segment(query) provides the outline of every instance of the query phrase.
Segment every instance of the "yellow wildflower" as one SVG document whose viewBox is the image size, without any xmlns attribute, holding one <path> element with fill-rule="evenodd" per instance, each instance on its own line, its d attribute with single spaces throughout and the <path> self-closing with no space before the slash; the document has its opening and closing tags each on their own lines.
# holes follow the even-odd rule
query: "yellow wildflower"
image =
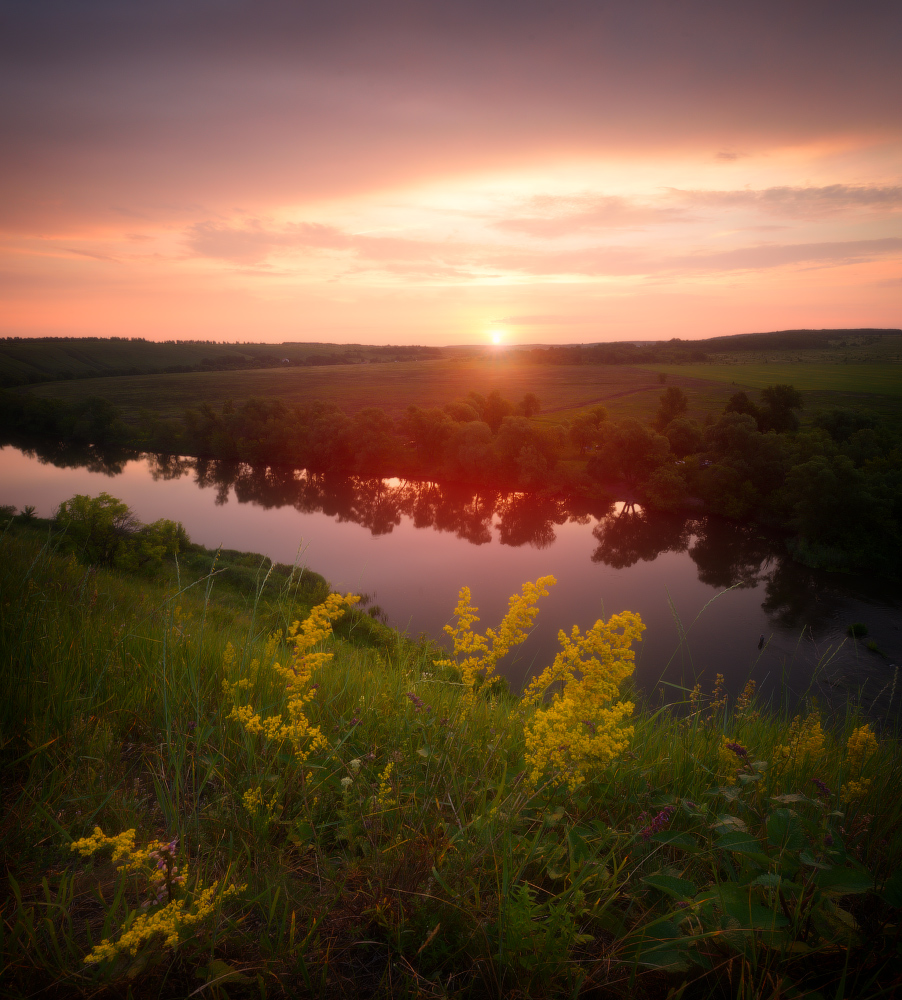
<svg viewBox="0 0 902 1000">
<path fill-rule="evenodd" d="M 869 790 L 871 783 L 871 779 L 861 777 L 861 772 L 868 760 L 877 750 L 878 746 L 876 737 L 867 724 L 854 730 L 847 741 L 846 765 L 845 770 L 848 775 L 854 775 L 858 777 L 843 784 L 840 794 L 841 801 L 850 802 L 865 797 Z"/>
<path fill-rule="evenodd" d="M 811 710 L 804 719 L 799 715 L 795 716 L 790 726 L 788 744 L 778 746 L 775 750 L 775 759 L 786 765 L 791 763 L 810 764 L 818 760 L 823 754 L 825 743 L 820 717 L 817 711 Z"/>
<path fill-rule="evenodd" d="M 278 804 L 278 794 L 274 793 L 268 800 L 264 798 L 262 788 L 258 786 L 245 792 L 242 799 L 245 808 L 253 818 L 262 817 L 267 824 L 274 819 Z"/>
<path fill-rule="evenodd" d="M 358 596 L 331 594 L 324 603 L 314 608 L 303 622 L 295 621 L 288 630 L 287 642 L 293 647 L 292 661 L 287 667 L 275 662 L 272 669 L 285 681 L 287 696 L 287 720 L 282 713 L 264 717 L 249 705 L 234 705 L 229 717 L 237 722 L 251 735 L 259 735 L 270 741 L 291 743 L 297 759 L 302 765 L 313 753 L 329 745 L 320 729 L 309 722 L 304 711 L 305 705 L 315 696 L 310 684 L 314 671 L 332 658 L 332 653 L 310 651 L 312 647 L 325 640 L 332 632 L 332 621 L 344 614 L 348 607 L 359 600 Z M 272 633 L 267 642 L 267 656 L 273 655 L 280 640 L 280 633 Z M 242 681 L 231 685 L 224 680 L 224 689 L 234 700 L 242 688 Z M 226 662 L 229 667 L 234 661 L 234 655 L 227 650 Z M 252 676 L 259 665 L 256 660 L 252 665 Z"/>
<path fill-rule="evenodd" d="M 472 699 L 477 677 L 487 682 L 494 671 L 496 665 L 511 649 L 525 640 L 539 609 L 535 605 L 539 598 L 548 594 L 548 588 L 556 583 L 555 577 L 549 575 L 523 585 L 521 594 L 510 596 L 508 610 L 497 631 L 489 628 L 484 636 L 473 631 L 472 625 L 479 620 L 475 607 L 470 605 L 471 593 L 468 587 L 461 587 L 455 613 L 457 620 L 456 625 L 447 625 L 444 630 L 453 640 L 456 665 L 461 672 L 467 698 Z M 455 662 L 447 659 L 435 661 L 437 666 L 454 666 Z"/>
<path fill-rule="evenodd" d="M 375 802 L 377 810 L 381 811 L 386 810 L 392 807 L 396 804 L 391 783 L 391 778 L 394 767 L 394 763 L 390 761 L 379 775 L 379 787 Z"/>
<path fill-rule="evenodd" d="M 572 791 L 584 781 L 590 766 L 607 764 L 626 748 L 634 729 L 621 724 L 632 714 L 634 706 L 629 702 L 615 702 L 621 684 L 633 671 L 635 654 L 631 647 L 645 629 L 639 616 L 630 611 L 614 616 L 606 623 L 600 619 L 584 636 L 576 626 L 568 637 L 562 630 L 558 635 L 562 649 L 551 665 L 529 684 L 524 694 L 524 700 L 539 703 L 554 688 L 548 708 L 539 708 L 525 726 L 526 762 L 532 783 L 537 784 L 548 770 L 565 780 Z"/>
<path fill-rule="evenodd" d="M 190 930 L 208 917 L 214 910 L 218 903 L 242 891 L 245 887 L 232 885 L 217 894 L 219 883 L 215 882 L 207 888 L 199 884 L 194 897 L 172 901 L 152 914 L 136 914 L 117 940 L 104 939 L 84 958 L 84 963 L 95 963 L 113 958 L 122 953 L 135 956 L 144 944 L 159 936 L 163 948 L 176 948 L 184 931 Z"/>
</svg>

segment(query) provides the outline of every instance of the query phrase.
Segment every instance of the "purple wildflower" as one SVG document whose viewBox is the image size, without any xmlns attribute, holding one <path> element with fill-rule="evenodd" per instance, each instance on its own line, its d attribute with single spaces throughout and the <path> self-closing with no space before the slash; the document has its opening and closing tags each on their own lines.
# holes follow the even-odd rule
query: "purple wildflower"
<svg viewBox="0 0 902 1000">
<path fill-rule="evenodd" d="M 828 796 L 832 795 L 832 793 L 828 786 L 821 780 L 816 778 L 812 778 L 811 781 L 823 795 Z"/>
<path fill-rule="evenodd" d="M 640 832 L 644 840 L 649 840 L 654 833 L 658 833 L 668 825 L 672 815 L 675 810 L 675 806 L 666 806 L 655 816 L 651 820 Z M 646 814 L 642 814 L 640 821 L 644 818 Z"/>
<path fill-rule="evenodd" d="M 735 743 L 727 743 L 726 747 L 734 753 L 738 757 L 744 760 L 748 758 L 749 754 L 748 750 L 739 743 L 733 742 Z"/>
</svg>

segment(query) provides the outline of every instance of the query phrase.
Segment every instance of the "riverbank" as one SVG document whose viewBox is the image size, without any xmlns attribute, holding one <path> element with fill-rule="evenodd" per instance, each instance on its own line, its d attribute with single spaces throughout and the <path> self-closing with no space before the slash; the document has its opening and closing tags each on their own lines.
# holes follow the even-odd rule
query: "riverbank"
<svg viewBox="0 0 902 1000">
<path fill-rule="evenodd" d="M 206 984 L 234 995 L 486 996 L 628 995 L 656 998 L 685 983 L 685 996 L 736 995 L 736 981 L 748 983 L 748 995 L 768 982 L 833 996 L 875 997 L 890 988 L 897 968 L 893 931 L 902 901 L 902 805 L 886 792 L 902 775 L 899 741 L 888 734 L 874 738 L 854 709 L 831 728 L 811 705 L 794 719 L 760 712 L 751 696 L 728 705 L 719 690 L 696 691 L 682 716 L 637 705 L 617 730 L 628 740 L 606 764 L 601 742 L 579 742 L 611 730 L 602 707 L 579 709 L 568 752 L 541 756 L 542 725 L 571 725 L 542 704 L 513 699 L 491 684 L 463 687 L 466 665 L 436 665 L 436 649 L 401 638 L 382 646 L 308 625 L 300 660 L 285 631 L 310 611 L 290 572 L 273 591 L 219 601 L 220 576 L 181 577 L 181 586 L 120 571 L 91 568 L 52 550 L 37 535 L 14 530 L 3 535 L 0 653 L 10 666 L 0 681 L 5 805 L 2 839 L 9 890 L 3 912 L 3 977 L 9 995 L 119 995 L 128 983 L 140 995 L 183 996 Z M 110 838 L 134 828 L 119 855 L 134 866 L 130 876 L 110 863 L 99 839 L 71 850 L 98 826 Z M 155 839 L 159 869 L 135 852 Z"/>
</svg>

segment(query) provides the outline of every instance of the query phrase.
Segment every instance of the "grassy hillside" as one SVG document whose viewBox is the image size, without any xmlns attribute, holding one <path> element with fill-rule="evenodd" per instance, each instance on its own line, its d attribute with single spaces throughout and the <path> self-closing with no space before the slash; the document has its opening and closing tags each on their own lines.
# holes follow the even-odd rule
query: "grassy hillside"
<svg viewBox="0 0 902 1000">
<path fill-rule="evenodd" d="M 900 743 L 887 732 L 875 738 L 854 710 L 829 724 L 813 706 L 794 721 L 761 710 L 749 696 L 729 706 L 718 691 L 688 693 L 684 705 L 655 712 L 619 704 L 635 622 L 596 629 L 596 667 L 582 655 L 591 689 L 574 677 L 553 703 L 514 700 L 490 683 L 471 688 L 472 667 L 435 664 L 437 650 L 395 638 L 381 644 L 307 625 L 295 647 L 284 629 L 310 609 L 288 576 L 221 604 L 218 578 L 171 567 L 152 579 L 89 567 L 17 521 L 0 538 L 0 762 L 4 792 L 0 839 L 6 871 L 0 925 L 0 975 L 5 996 L 449 997 L 821 997 L 865 999 L 891 995 L 898 982 L 902 888 L 902 803 L 884 792 L 902 778 Z M 500 634 L 509 636 L 525 623 L 522 599 Z"/>
</svg>

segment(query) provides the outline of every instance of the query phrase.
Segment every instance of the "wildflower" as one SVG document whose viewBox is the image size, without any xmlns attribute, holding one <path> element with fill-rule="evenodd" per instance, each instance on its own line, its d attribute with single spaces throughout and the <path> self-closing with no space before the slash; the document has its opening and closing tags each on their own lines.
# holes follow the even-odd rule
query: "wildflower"
<svg viewBox="0 0 902 1000">
<path fill-rule="evenodd" d="M 264 798 L 261 786 L 257 786 L 244 793 L 242 800 L 246 810 L 254 818 L 262 818 L 267 824 L 274 819 L 278 804 L 278 796 L 275 792 L 268 800 Z"/>
<path fill-rule="evenodd" d="M 750 679 L 737 699 L 736 704 L 736 713 L 739 715 L 745 715 L 748 711 L 754 699 L 756 687 L 756 681 Z"/>
<path fill-rule="evenodd" d="M 878 746 L 876 738 L 869 726 L 865 725 L 854 730 L 847 740 L 846 767 L 846 773 L 858 777 L 843 784 L 840 793 L 841 799 L 846 802 L 850 802 L 866 797 L 871 784 L 871 779 L 862 777 L 861 772 L 868 760 L 877 750 Z"/>
<path fill-rule="evenodd" d="M 392 794 L 391 777 L 394 767 L 394 761 L 389 761 L 384 769 L 379 776 L 379 785 L 375 803 L 378 810 L 386 810 L 397 804 Z"/>
<path fill-rule="evenodd" d="M 823 754 L 825 743 L 820 717 L 817 711 L 812 709 L 804 719 L 799 715 L 795 716 L 790 726 L 788 743 L 777 747 L 775 751 L 775 757 L 787 764 L 795 762 L 802 763 L 810 763 L 819 759 Z"/>
<path fill-rule="evenodd" d="M 832 795 L 830 788 L 821 780 L 816 778 L 812 778 L 811 781 L 823 795 L 828 797 Z"/>
<path fill-rule="evenodd" d="M 520 595 L 513 595 L 509 600 L 509 609 L 497 631 L 488 628 L 484 636 L 472 631 L 472 625 L 479 620 L 474 606 L 470 605 L 471 593 L 468 587 L 461 588 L 455 612 L 457 624 L 445 626 L 445 631 L 452 639 L 458 668 L 461 672 L 468 700 L 475 698 L 474 689 L 478 678 L 484 683 L 488 681 L 497 663 L 510 649 L 524 641 L 538 611 L 535 605 L 540 597 L 547 596 L 548 588 L 556 583 L 555 577 L 549 575 L 524 584 Z M 454 660 L 435 660 L 435 666 L 455 666 Z"/>
<path fill-rule="evenodd" d="M 540 707 L 525 725 L 526 759 L 532 783 L 536 785 L 549 770 L 572 791 L 583 783 L 591 766 L 607 764 L 625 750 L 634 729 L 622 723 L 633 713 L 633 703 L 616 701 L 621 683 L 632 673 L 635 656 L 631 643 L 640 639 L 644 627 L 639 616 L 625 611 L 606 622 L 599 620 L 584 636 L 576 626 L 569 635 L 559 631 L 560 650 L 553 663 L 528 685 L 522 699 Z M 553 693 L 548 707 L 540 706 L 550 689 Z"/>
<path fill-rule="evenodd" d="M 86 858 L 103 849 L 112 848 L 114 862 L 124 871 L 144 874 L 148 882 L 148 898 L 139 906 L 143 911 L 166 902 L 163 907 L 152 913 L 135 913 L 118 940 L 104 939 L 84 958 L 84 962 L 90 964 L 114 958 L 120 954 L 136 955 L 147 943 L 160 937 L 163 947 L 175 948 L 185 933 L 206 919 L 223 900 L 244 890 L 244 886 L 232 885 L 220 891 L 218 881 L 207 887 L 198 879 L 192 892 L 186 892 L 187 865 L 180 870 L 175 864 L 176 838 L 166 843 L 154 839 L 143 849 L 135 846 L 135 830 L 131 829 L 113 837 L 106 837 L 97 826 L 90 837 L 73 842 L 69 847 Z"/>
<path fill-rule="evenodd" d="M 353 783 L 353 778 L 346 776 L 341 779 L 340 783 L 343 788 L 346 792 Z"/>
<path fill-rule="evenodd" d="M 749 756 L 748 750 L 740 744 L 735 742 L 726 742 L 726 748 L 734 753 L 739 759 L 747 760 Z"/>
<path fill-rule="evenodd" d="M 281 714 L 263 717 L 249 705 L 234 704 L 229 718 L 235 720 L 251 735 L 261 735 L 267 740 L 291 743 L 299 763 L 303 764 L 311 754 L 326 747 L 329 743 L 320 729 L 310 724 L 304 711 L 306 705 L 314 696 L 317 685 L 310 685 L 314 671 L 332 658 L 332 653 L 310 652 L 311 648 L 325 640 L 332 632 L 332 620 L 344 614 L 348 607 L 359 600 L 357 596 L 330 594 L 326 601 L 314 608 L 303 622 L 296 621 L 289 627 L 287 639 L 293 650 L 292 662 L 283 668 L 277 661 L 272 667 L 286 683 L 288 720 Z M 243 679 L 231 685 L 226 678 L 223 683 L 226 693 L 234 699 L 245 686 Z M 227 669 L 234 663 L 234 651 L 227 647 L 224 663 Z M 267 649 L 270 655 L 275 652 L 276 640 L 271 636 Z M 253 661 L 251 673 L 256 671 L 259 661 Z"/>
<path fill-rule="evenodd" d="M 352 759 L 348 765 L 352 771 L 356 774 L 359 770 L 361 766 L 361 762 L 360 759 Z"/>
<path fill-rule="evenodd" d="M 703 698 L 701 684 L 697 682 L 690 693 L 690 708 L 693 713 L 697 711 Z"/>
<path fill-rule="evenodd" d="M 737 757 L 742 757 L 734 751 L 734 746 L 744 750 L 741 745 L 731 742 L 726 736 L 722 736 L 720 745 L 718 749 L 718 767 L 719 775 L 726 785 L 736 785 L 738 771 L 737 764 Z"/>
<path fill-rule="evenodd" d="M 715 677 L 715 684 L 712 693 L 712 701 L 710 707 L 710 713 L 711 717 L 715 716 L 725 708 L 727 700 L 725 689 L 725 680 L 723 674 L 719 673 Z"/>
<path fill-rule="evenodd" d="M 642 837 L 646 842 L 650 839 L 652 835 L 661 831 L 668 825 L 675 810 L 675 806 L 669 805 L 663 808 L 640 832 Z M 643 813 L 637 818 L 637 822 L 643 822 L 647 816 L 647 813 Z"/>
</svg>

